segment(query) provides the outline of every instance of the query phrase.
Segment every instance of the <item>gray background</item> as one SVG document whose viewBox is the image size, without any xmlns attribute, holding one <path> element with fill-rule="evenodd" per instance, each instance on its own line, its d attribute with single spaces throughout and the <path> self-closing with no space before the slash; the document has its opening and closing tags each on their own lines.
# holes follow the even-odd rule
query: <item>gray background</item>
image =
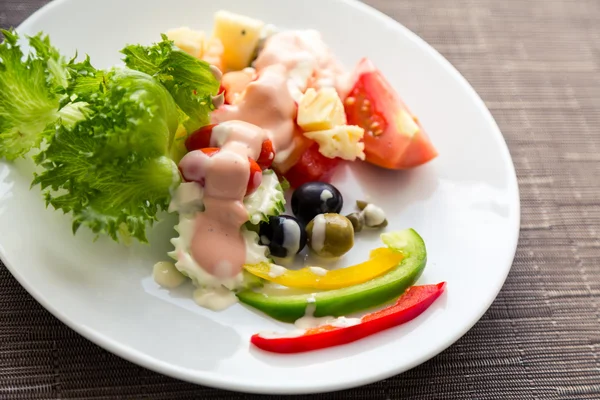
<svg viewBox="0 0 600 400">
<path fill-rule="evenodd" d="M 480 322 L 450 349 L 428 362 L 404 374 L 369 386 L 339 393 L 300 397 L 308 399 L 551 399 L 600 398 L 600 262 L 600 132 L 600 0 L 428 0 L 368 0 L 369 4 L 392 16 L 426 40 L 452 62 L 477 90 L 495 117 L 507 141 L 516 167 L 522 199 L 522 230 L 515 262 L 502 292 Z M 35 302 L 12 277 L 4 266 L 0 266 L 0 399 L 58 398 L 105 399 L 244 399 L 261 398 L 194 386 L 152 373 L 104 351 L 67 328 Z M 47 1 L 43 0 L 0 0 L 0 28 L 14 27 Z"/>
</svg>

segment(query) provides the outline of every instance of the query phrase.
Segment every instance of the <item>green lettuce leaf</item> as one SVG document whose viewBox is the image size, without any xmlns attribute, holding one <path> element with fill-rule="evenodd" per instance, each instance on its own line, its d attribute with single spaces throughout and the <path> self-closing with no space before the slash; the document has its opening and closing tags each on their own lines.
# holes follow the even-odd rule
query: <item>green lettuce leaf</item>
<svg viewBox="0 0 600 400">
<path fill-rule="evenodd" d="M 145 234 L 147 225 L 154 222 L 159 211 L 167 208 L 170 197 L 170 191 L 180 180 L 176 164 L 168 156 L 169 148 L 178 125 L 178 115 L 175 103 L 164 87 L 147 74 L 127 69 L 115 69 L 108 71 L 95 71 L 87 59 L 83 64 L 71 66 L 73 82 L 68 87 L 69 96 L 76 99 L 74 104 L 84 104 L 85 119 L 70 127 L 62 123 L 57 124 L 47 147 L 33 158 L 45 170 L 35 176 L 33 184 L 40 185 L 44 192 L 47 204 L 73 215 L 73 232 L 83 225 L 98 234 L 106 234 L 115 240 L 125 239 L 130 236 L 142 242 L 148 241 Z"/>
<path fill-rule="evenodd" d="M 124 60 L 127 67 L 149 74 L 159 81 L 171 94 L 180 110 L 180 120 L 187 132 L 191 132 L 210 123 L 209 114 L 214 108 L 211 97 L 217 94 L 221 83 L 215 78 L 208 63 L 198 59 L 178 49 L 166 36 L 162 34 L 162 41 L 151 46 L 133 45 L 126 46 L 121 52 L 125 55 Z"/>
<path fill-rule="evenodd" d="M 59 117 L 58 111 L 61 95 L 57 93 L 67 82 L 67 72 L 64 66 L 65 62 L 56 49 L 50 45 L 48 37 L 40 34 L 29 39 L 29 43 L 33 50 L 25 59 L 22 51 L 18 43 L 19 36 L 13 31 L 1 30 L 5 38 L 0 45 L 0 158 L 13 160 L 29 152 L 31 148 L 39 146 L 42 139 L 42 133 L 47 125 L 53 122 Z M 67 110 L 68 115 L 72 110 Z"/>
<path fill-rule="evenodd" d="M 156 220 L 159 210 L 167 210 L 173 188 L 180 183 L 180 177 L 176 163 L 185 151 L 182 141 L 187 133 L 209 123 L 209 113 L 213 108 L 211 96 L 217 93 L 219 85 L 208 64 L 178 50 L 165 38 L 154 46 L 128 46 L 124 51 L 127 68 L 95 69 L 87 56 L 83 61 L 65 60 L 47 37 L 41 34 L 27 38 L 31 52 L 26 57 L 18 44 L 19 36 L 14 31 L 2 31 L 6 38 L 0 45 L 0 158 L 12 160 L 27 153 L 34 147 L 40 150 L 32 158 L 41 167 L 31 185 L 40 185 L 47 204 L 72 216 L 74 233 L 83 225 L 99 235 L 107 235 L 116 240 L 128 242 L 133 238 L 146 242 L 146 228 Z"/>
</svg>

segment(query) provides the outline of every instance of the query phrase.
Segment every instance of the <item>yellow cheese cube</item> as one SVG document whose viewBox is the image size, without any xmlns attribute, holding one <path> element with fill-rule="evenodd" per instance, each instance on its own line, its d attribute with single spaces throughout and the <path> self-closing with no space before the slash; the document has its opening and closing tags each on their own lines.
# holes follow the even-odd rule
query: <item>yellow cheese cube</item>
<svg viewBox="0 0 600 400">
<path fill-rule="evenodd" d="M 299 104 L 298 109 L 297 124 L 305 131 L 314 131 L 327 130 L 346 123 L 346 116 L 342 102 L 334 88 L 321 88 L 318 92 L 310 87 L 302 97 Z"/>
<path fill-rule="evenodd" d="M 226 11 L 218 11 L 215 16 L 215 23 L 213 36 L 217 38 L 222 42 L 224 49 L 222 60 L 226 71 L 235 70 L 240 70 L 248 66 L 261 38 L 261 34 L 264 23 L 258 20 Z"/>
<path fill-rule="evenodd" d="M 357 126 L 339 125 L 331 129 L 319 131 L 308 132 L 304 132 L 304 136 L 318 143 L 320 153 L 329 158 L 334 158 L 338 157 L 343 159 L 352 161 L 357 158 L 365 160 L 364 147 L 364 143 L 361 141 L 364 135 L 364 129 Z"/>
</svg>

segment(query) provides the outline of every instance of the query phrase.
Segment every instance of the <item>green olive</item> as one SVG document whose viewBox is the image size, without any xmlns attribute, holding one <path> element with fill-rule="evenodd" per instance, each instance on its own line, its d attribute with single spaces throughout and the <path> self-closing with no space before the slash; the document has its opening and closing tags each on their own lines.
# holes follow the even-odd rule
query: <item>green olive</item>
<svg viewBox="0 0 600 400">
<path fill-rule="evenodd" d="M 354 230 L 352 222 L 347 218 L 339 214 L 331 213 L 317 215 L 314 219 L 310 221 L 306 228 L 308 243 L 309 248 L 315 253 L 320 256 L 330 258 L 342 256 L 352 248 L 354 243 Z"/>
</svg>

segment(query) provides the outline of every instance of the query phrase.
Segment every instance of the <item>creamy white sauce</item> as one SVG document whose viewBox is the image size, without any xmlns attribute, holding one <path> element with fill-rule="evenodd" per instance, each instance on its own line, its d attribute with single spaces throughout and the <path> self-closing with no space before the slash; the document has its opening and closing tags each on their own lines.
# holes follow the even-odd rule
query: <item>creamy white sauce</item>
<svg viewBox="0 0 600 400">
<path fill-rule="evenodd" d="M 266 339 L 290 338 L 298 337 L 302 336 L 305 332 L 305 330 L 299 329 L 295 329 L 284 333 L 281 333 L 269 331 L 264 331 L 259 333 L 259 337 L 260 336 Z"/>
<path fill-rule="evenodd" d="M 379 207 L 373 204 L 368 204 L 363 211 L 363 217 L 364 215 L 366 225 L 372 227 L 377 226 L 383 223 L 386 219 L 384 211 Z"/>
<path fill-rule="evenodd" d="M 326 325 L 331 325 L 335 327 L 342 328 L 356 325 L 361 323 L 361 319 L 357 318 L 352 318 L 340 317 L 336 318 L 331 316 L 321 317 L 314 317 L 314 313 L 316 309 L 314 294 L 307 300 L 308 304 L 306 310 L 305 315 L 296 321 L 295 322 L 296 328 L 304 330 L 320 327 Z"/>
<path fill-rule="evenodd" d="M 163 287 L 170 289 L 176 288 L 182 284 L 186 280 L 185 276 L 180 273 L 172 262 L 166 262 L 162 261 L 155 264 L 153 268 L 153 277 L 156 283 Z"/>
<path fill-rule="evenodd" d="M 319 317 L 315 317 L 314 313 L 316 309 L 316 294 L 314 293 L 308 297 L 306 310 L 304 316 L 295 321 L 294 326 L 295 324 L 296 329 L 284 333 L 270 332 L 262 332 L 259 334 L 261 337 L 274 339 L 279 338 L 290 338 L 302 336 L 308 329 L 312 329 L 327 325 L 331 325 L 338 328 L 344 328 L 360 324 L 362 319 L 356 318 L 339 317 L 337 318 L 331 316 Z"/>
<path fill-rule="evenodd" d="M 287 270 L 287 269 L 283 267 L 276 264 L 270 264 L 269 273 L 268 272 L 269 277 L 274 278 L 276 278 L 283 275 Z"/>
<path fill-rule="evenodd" d="M 307 308 L 307 314 L 295 322 L 296 329 L 294 329 L 284 333 L 272 332 L 260 332 L 259 335 L 264 338 L 268 339 L 287 338 L 292 338 L 301 336 L 306 333 L 306 330 L 320 327 L 326 325 L 331 325 L 338 328 L 345 328 L 356 325 L 361 324 L 361 319 L 357 318 L 347 318 L 342 316 L 338 318 L 330 317 L 322 317 L 318 318 L 311 315 L 314 313 L 314 305 L 309 305 Z"/>
<path fill-rule="evenodd" d="M 358 318 L 354 318 L 338 317 L 340 318 L 335 318 L 333 321 L 329 322 L 329 324 L 336 327 L 343 328 L 351 326 L 360 324 L 362 319 Z"/>
<path fill-rule="evenodd" d="M 246 264 L 257 264 L 265 262 L 269 262 L 268 258 L 266 257 L 267 247 L 259 244 L 259 237 L 257 233 L 253 231 L 247 230 L 246 228 L 242 228 L 242 232 L 241 232 L 246 244 Z"/>
<path fill-rule="evenodd" d="M 311 246 L 316 252 L 320 252 L 323 248 L 325 243 L 326 227 L 326 220 L 323 214 L 319 214 L 314 218 L 313 223 L 313 227 L 311 239 Z"/>
<path fill-rule="evenodd" d="M 321 201 L 324 203 L 329 199 L 333 198 L 333 194 L 330 190 L 326 189 L 322 191 L 320 197 Z"/>
<path fill-rule="evenodd" d="M 212 130 L 210 141 L 210 147 L 221 147 L 225 143 L 226 143 L 229 137 L 233 130 L 232 126 L 226 122 L 214 126 Z"/>
<path fill-rule="evenodd" d="M 229 307 L 237 302 L 237 298 L 233 292 L 223 287 L 219 287 L 217 288 L 199 288 L 194 291 L 193 297 L 196 303 L 201 306 L 216 311 L 220 311 Z"/>
<path fill-rule="evenodd" d="M 283 219 L 282 225 L 284 238 L 283 243 L 283 247 L 288 250 L 288 257 L 292 257 L 298 252 L 300 243 L 301 231 L 299 225 L 295 222 L 293 220 Z"/>
<path fill-rule="evenodd" d="M 325 276 L 328 272 L 329 271 L 325 269 L 320 267 L 309 267 L 309 270 L 314 274 L 320 276 Z"/>
<path fill-rule="evenodd" d="M 186 194 L 175 193 L 169 209 L 179 212 L 179 222 L 174 229 L 179 233 L 179 237 L 170 240 L 175 249 L 168 255 L 176 260 L 175 267 L 181 274 L 187 276 L 198 289 L 193 297 L 199 305 L 215 310 L 219 310 L 236 302 L 238 297 L 231 291 L 243 287 L 243 272 L 229 278 L 221 279 L 205 271 L 192 257 L 190 251 L 192 239 L 195 229 L 195 215 L 199 212 L 188 208 L 180 208 L 181 204 L 177 200 L 178 196 L 185 198 Z M 265 255 L 267 248 L 258 244 L 258 233 L 242 228 L 241 233 L 245 243 L 246 253 L 246 264 L 256 264 L 269 261 Z M 201 202 L 202 198 L 198 192 L 190 189 L 188 184 L 181 184 L 177 191 L 196 193 L 195 201 Z M 231 266 L 220 263 L 219 268 L 227 268 Z M 195 196 L 189 195 L 190 203 Z"/>
<path fill-rule="evenodd" d="M 304 329 L 304 330 L 318 327 L 323 325 L 327 325 L 329 321 L 333 319 L 333 317 L 314 317 L 314 313 L 316 309 L 316 304 L 310 302 L 307 306 L 306 311 L 304 316 L 295 321 L 294 325 L 299 329 Z"/>
</svg>

